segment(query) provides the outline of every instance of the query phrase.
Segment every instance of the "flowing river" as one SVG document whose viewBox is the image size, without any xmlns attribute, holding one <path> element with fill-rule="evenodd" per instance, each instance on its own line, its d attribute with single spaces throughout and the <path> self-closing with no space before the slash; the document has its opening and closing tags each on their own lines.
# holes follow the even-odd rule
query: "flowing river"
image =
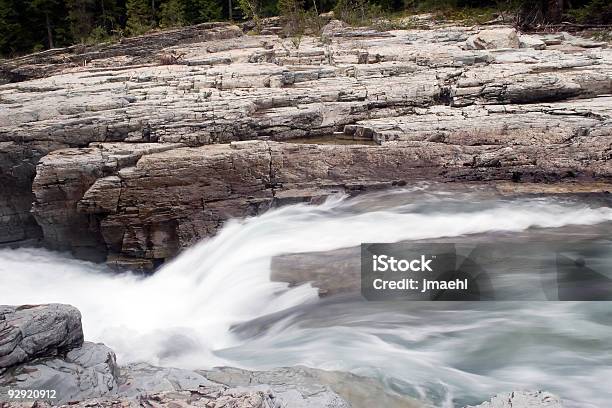
<svg viewBox="0 0 612 408">
<path fill-rule="evenodd" d="M 317 289 L 307 284 L 292 287 L 270 279 L 271 260 L 276 256 L 354 247 L 363 242 L 388 242 L 459 237 L 523 237 L 544 233 L 552 240 L 584 239 L 609 243 L 612 237 L 612 209 L 605 200 L 553 196 L 509 199 L 475 192 L 458 192 L 424 187 L 365 195 L 356 198 L 334 197 L 319 205 L 298 204 L 268 211 L 258 217 L 229 221 L 216 236 L 191 247 L 150 277 L 110 272 L 107 267 L 73 259 L 66 254 L 39 249 L 0 249 L 0 304 L 14 304 L 59 302 L 71 304 L 81 309 L 86 340 L 104 342 L 117 352 L 119 364 L 141 361 L 159 365 L 198 369 L 224 365 L 255 369 L 297 365 L 350 372 L 379 379 L 390 393 L 413 396 L 437 407 L 455 407 L 482 402 L 497 393 L 525 389 L 543 389 L 560 395 L 568 407 L 603 408 L 612 400 L 612 302 L 511 301 L 503 302 L 367 302 L 356 293 L 342 294 L 319 299 Z"/>
</svg>

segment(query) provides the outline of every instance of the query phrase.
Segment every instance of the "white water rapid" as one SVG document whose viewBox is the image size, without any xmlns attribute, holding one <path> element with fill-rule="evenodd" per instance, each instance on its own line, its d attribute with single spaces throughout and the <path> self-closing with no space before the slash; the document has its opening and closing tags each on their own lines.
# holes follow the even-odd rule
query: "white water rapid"
<svg viewBox="0 0 612 408">
<path fill-rule="evenodd" d="M 612 208 L 553 198 L 504 199 L 415 190 L 371 195 L 350 199 L 335 197 L 320 205 L 300 204 L 272 210 L 254 218 L 229 221 L 216 236 L 186 250 L 151 277 L 110 273 L 106 267 L 73 259 L 67 255 L 40 249 L 0 249 L 0 304 L 69 303 L 81 309 L 86 340 L 104 342 L 116 351 L 120 364 L 143 361 L 158 365 L 198 368 L 227 365 L 256 369 L 299 364 L 320 368 L 349 371 L 382 379 L 392 391 L 413 395 L 443 407 L 452 407 L 454 403 L 473 403 L 489 398 L 493 393 L 524 388 L 543 388 L 561 394 L 571 407 L 604 407 L 612 397 L 612 391 L 606 383 L 612 375 L 612 307 L 603 302 L 485 302 L 478 304 L 419 303 L 407 302 L 391 307 L 354 298 L 319 300 L 315 289 L 308 285 L 291 288 L 270 280 L 270 261 L 275 255 L 330 250 L 358 245 L 363 242 L 383 242 L 457 236 L 498 231 L 519 232 L 534 228 L 554 228 L 568 226 L 601 226 L 612 221 Z M 275 313 L 279 316 L 251 337 L 233 328 Z"/>
</svg>

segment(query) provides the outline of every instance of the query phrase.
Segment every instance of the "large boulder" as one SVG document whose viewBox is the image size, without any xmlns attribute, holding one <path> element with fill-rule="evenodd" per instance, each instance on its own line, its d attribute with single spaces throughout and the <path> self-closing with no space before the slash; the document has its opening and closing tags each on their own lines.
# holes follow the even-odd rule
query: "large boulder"
<svg viewBox="0 0 612 408">
<path fill-rule="evenodd" d="M 0 306 L 0 395 L 5 395 L 9 389 L 35 390 L 55 390 L 57 403 L 103 396 L 116 390 L 119 372 L 114 351 L 102 344 L 84 342 L 80 311 L 73 306 L 60 304 L 48 304 L 50 305 Z"/>
<path fill-rule="evenodd" d="M 533 35 L 521 35 L 519 38 L 519 47 L 522 48 L 529 49 L 542 50 L 546 49 L 546 43 L 541 39 L 537 36 Z"/>
<path fill-rule="evenodd" d="M 480 32 L 468 38 L 465 44 L 465 48 L 469 50 L 502 49 L 500 48 L 519 48 L 519 39 L 517 32 L 514 28 L 497 28 L 495 29 L 481 30 Z"/>
<path fill-rule="evenodd" d="M 58 304 L 48 304 L 50 305 L 24 306 L 15 307 L 9 306 L 0 306 L 0 374 L 10 367 L 40 357 L 57 355 L 83 345 L 83 336 L 80 312 L 73 306 Z"/>
</svg>

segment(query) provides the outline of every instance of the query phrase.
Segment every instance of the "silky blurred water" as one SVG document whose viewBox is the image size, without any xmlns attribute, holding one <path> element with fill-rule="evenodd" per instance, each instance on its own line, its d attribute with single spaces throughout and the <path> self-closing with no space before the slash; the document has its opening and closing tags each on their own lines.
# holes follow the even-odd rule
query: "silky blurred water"
<svg viewBox="0 0 612 408">
<path fill-rule="evenodd" d="M 113 274 L 104 266 L 76 260 L 69 256 L 40 249 L 0 249 L 0 304 L 13 304 L 58 302 L 72 304 L 81 309 L 86 339 L 106 343 L 117 352 L 120 364 L 143 361 L 158 365 L 198 368 L 226 365 L 257 369 L 296 365 L 351 372 L 381 379 L 389 392 L 414 396 L 435 407 L 452 407 L 481 402 L 499 392 L 526 389 L 545 389 L 563 397 L 568 407 L 605 407 L 612 398 L 612 304 L 605 302 L 367 302 L 355 294 L 319 299 L 316 289 L 307 284 L 296 287 L 270 280 L 270 259 L 281 254 L 326 251 L 355 246 L 363 242 L 391 242 L 433 238 L 483 236 L 505 233 L 517 239 L 547 230 L 552 240 L 574 235 L 609 243 L 612 209 L 603 202 L 554 197 L 507 199 L 476 192 L 434 191 L 424 186 L 408 190 L 380 193 L 353 198 L 335 197 L 320 205 L 295 205 L 273 210 L 254 218 L 229 221 L 217 236 L 193 246 L 149 278 L 131 274 Z"/>
</svg>

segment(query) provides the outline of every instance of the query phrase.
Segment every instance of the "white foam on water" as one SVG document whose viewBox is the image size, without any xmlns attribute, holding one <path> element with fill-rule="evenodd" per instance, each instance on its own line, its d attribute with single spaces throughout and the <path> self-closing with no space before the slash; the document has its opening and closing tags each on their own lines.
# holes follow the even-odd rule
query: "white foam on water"
<svg viewBox="0 0 612 408">
<path fill-rule="evenodd" d="M 358 245 L 363 242 L 386 242 L 456 236 L 493 231 L 523 231 L 532 227 L 551 228 L 573 225 L 592 225 L 612 220 L 612 209 L 591 207 L 573 202 L 557 202 L 551 199 L 495 201 L 480 209 L 431 208 L 424 212 L 405 202 L 390 206 L 366 205 L 369 199 L 384 200 L 384 195 L 348 199 L 337 196 L 320 205 L 299 204 L 273 210 L 253 218 L 229 221 L 215 237 L 201 242 L 186 250 L 147 279 L 130 274 L 110 274 L 104 266 L 72 259 L 65 255 L 39 249 L 0 249 L 0 304 L 48 303 L 55 302 L 72 304 L 81 310 L 87 340 L 104 342 L 116 351 L 121 364 L 138 361 L 189 368 L 203 368 L 225 364 L 255 368 L 276 365 L 304 364 L 316 367 L 371 373 L 377 371 L 414 383 L 415 389 L 426 383 L 439 380 L 450 393 L 461 392 L 461 386 L 478 395 L 506 386 L 519 386 L 539 377 L 547 384 L 562 380 L 557 376 L 548 378 L 537 368 L 522 365 L 496 374 L 491 379 L 453 367 L 453 356 L 468 345 L 463 337 L 452 334 L 476 330 L 487 330 L 493 324 L 489 314 L 481 314 L 482 321 L 463 322 L 458 326 L 447 321 L 430 323 L 414 329 L 390 326 L 388 334 L 413 343 L 415 337 L 448 336 L 449 340 L 438 347 L 420 347 L 413 350 L 382 338 L 365 324 L 305 330 L 298 324 L 276 325 L 263 337 L 252 340 L 237 337 L 230 329 L 232 325 L 318 301 L 316 289 L 308 285 L 290 288 L 286 284 L 270 281 L 270 261 L 279 254 L 331 250 Z M 240 348 L 269 357 L 267 362 L 240 354 Z M 584 397 L 584 389 L 579 387 L 573 394 Z M 373 210 L 356 211 L 362 205 Z M 452 199 L 441 195 L 441 202 Z M 439 398 L 449 400 L 449 394 Z"/>
</svg>

